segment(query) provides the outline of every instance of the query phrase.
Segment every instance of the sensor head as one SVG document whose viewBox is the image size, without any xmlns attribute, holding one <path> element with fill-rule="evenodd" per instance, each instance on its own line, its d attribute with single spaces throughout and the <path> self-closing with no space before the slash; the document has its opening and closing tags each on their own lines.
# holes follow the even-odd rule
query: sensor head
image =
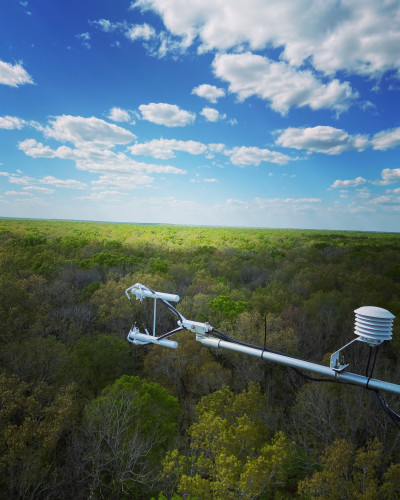
<svg viewBox="0 0 400 500">
<path fill-rule="evenodd" d="M 385 309 L 373 306 L 363 306 L 354 311 L 356 315 L 355 320 L 355 329 L 354 333 L 359 336 L 359 340 L 367 343 L 372 346 L 375 346 L 380 344 L 386 340 L 391 340 L 392 336 L 392 327 L 395 316 Z"/>
</svg>

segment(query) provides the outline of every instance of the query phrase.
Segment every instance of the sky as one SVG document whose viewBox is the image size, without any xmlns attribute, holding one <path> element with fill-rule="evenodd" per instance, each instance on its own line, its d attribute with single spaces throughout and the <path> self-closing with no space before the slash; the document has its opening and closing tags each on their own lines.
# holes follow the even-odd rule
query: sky
<svg viewBox="0 0 400 500">
<path fill-rule="evenodd" d="M 0 0 L 0 217 L 11 217 L 200 225 L 328 229 L 400 232 L 400 2 L 396 0 L 71 0 Z"/>
</svg>

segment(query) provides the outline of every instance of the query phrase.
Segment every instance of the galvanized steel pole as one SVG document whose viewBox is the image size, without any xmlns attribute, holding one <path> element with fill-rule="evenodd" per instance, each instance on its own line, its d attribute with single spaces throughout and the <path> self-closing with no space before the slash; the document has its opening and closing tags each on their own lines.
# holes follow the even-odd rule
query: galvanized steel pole
<svg viewBox="0 0 400 500">
<path fill-rule="evenodd" d="M 366 388 L 368 383 L 368 389 L 389 392 L 395 394 L 400 395 L 400 385 L 366 377 L 348 372 L 338 372 L 329 367 L 310 362 L 300 359 L 249 347 L 205 336 L 197 335 L 196 339 L 204 345 L 209 347 L 226 349 L 250 355 L 279 364 L 316 373 L 340 382 L 353 384 Z"/>
</svg>

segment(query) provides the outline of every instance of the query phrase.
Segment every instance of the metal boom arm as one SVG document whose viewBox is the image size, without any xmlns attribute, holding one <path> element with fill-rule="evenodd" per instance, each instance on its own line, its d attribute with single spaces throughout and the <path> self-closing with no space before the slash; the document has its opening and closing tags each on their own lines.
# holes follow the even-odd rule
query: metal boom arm
<svg viewBox="0 0 400 500">
<path fill-rule="evenodd" d="M 383 341 L 391 339 L 392 324 L 394 317 L 390 312 L 383 309 L 369 306 L 356 309 L 356 325 L 355 332 L 358 337 L 331 355 L 331 362 L 329 367 L 290 356 L 285 354 L 255 346 L 246 345 L 242 342 L 231 339 L 227 335 L 222 335 L 222 339 L 213 337 L 213 331 L 222 334 L 208 324 L 185 319 L 168 301 L 178 302 L 180 298 L 176 295 L 159 292 L 155 292 L 142 284 L 138 283 L 126 290 L 127 297 L 131 300 L 129 292 L 141 301 L 146 297 L 154 299 L 154 318 L 153 335 L 141 333 L 135 324 L 128 333 L 127 341 L 137 345 L 142 345 L 151 343 L 177 349 L 178 343 L 167 338 L 179 331 L 185 329 L 196 334 L 196 340 L 208 347 L 226 349 L 257 357 L 261 359 L 286 366 L 311 372 L 330 378 L 335 382 L 356 385 L 376 391 L 383 391 L 400 395 L 400 385 L 379 380 L 345 371 L 348 365 L 340 364 L 339 353 L 356 340 L 366 343 L 375 348 L 380 345 Z M 155 333 L 156 303 L 157 299 L 161 300 L 178 318 L 178 328 L 157 337 Z"/>
</svg>

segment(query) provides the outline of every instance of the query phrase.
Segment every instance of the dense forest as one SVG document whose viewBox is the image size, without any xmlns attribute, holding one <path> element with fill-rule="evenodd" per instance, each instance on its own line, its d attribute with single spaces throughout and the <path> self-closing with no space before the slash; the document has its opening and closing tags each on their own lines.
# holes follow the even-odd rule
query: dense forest
<svg viewBox="0 0 400 500">
<path fill-rule="evenodd" d="M 400 499 L 400 430 L 380 406 L 373 391 L 349 385 L 310 381 L 291 369 L 232 352 L 204 348 L 188 330 L 176 333 L 177 350 L 153 345 L 135 346 L 125 339 L 134 321 L 141 329 L 152 328 L 153 301 L 128 301 L 124 291 L 138 281 L 158 291 L 180 294 L 178 308 L 187 319 L 206 322 L 237 339 L 262 346 L 266 324 L 266 347 L 329 366 L 330 354 L 354 339 L 354 309 L 364 305 L 381 306 L 396 315 L 392 340 L 380 346 L 373 377 L 400 384 L 400 234 L 324 231 L 221 228 L 31 220 L 0 219 L 0 497 L 11 499 L 257 499 Z M 358 341 L 345 354 L 350 372 L 366 373 L 369 347 Z M 156 329 L 163 333 L 177 324 L 172 314 L 160 305 Z M 400 398 L 382 394 L 392 409 L 400 414 Z"/>
</svg>

